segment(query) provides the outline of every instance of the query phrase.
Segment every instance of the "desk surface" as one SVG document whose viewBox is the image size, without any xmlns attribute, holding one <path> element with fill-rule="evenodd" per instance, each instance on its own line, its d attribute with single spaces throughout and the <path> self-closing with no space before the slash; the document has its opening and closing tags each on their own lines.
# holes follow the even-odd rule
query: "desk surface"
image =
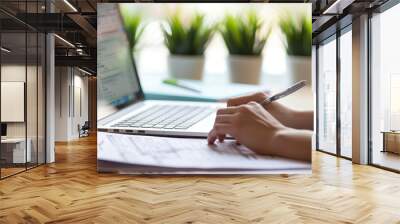
<svg viewBox="0 0 400 224">
<path fill-rule="evenodd" d="M 312 89 L 310 85 L 307 86 L 292 94 L 279 100 L 279 101 L 289 107 L 299 110 L 314 110 L 314 99 Z M 258 89 L 265 89 L 269 90 L 273 93 L 278 92 L 285 89 L 292 85 L 288 81 L 284 79 L 280 76 L 267 76 L 263 78 L 258 86 Z M 229 83 L 229 79 L 223 74 L 217 74 L 213 75 L 209 73 L 203 80 L 203 84 L 211 83 L 215 86 L 215 83 L 220 84 L 224 84 Z M 152 80 L 152 81 L 157 80 L 161 81 L 168 76 L 153 74 L 145 74 L 151 76 L 151 78 L 149 78 L 144 75 L 142 75 L 141 79 Z"/>
<path fill-rule="evenodd" d="M 6 143 L 13 144 L 18 143 L 25 142 L 25 138 L 4 138 L 6 139 L 1 139 L 1 143 L 8 144 Z M 29 137 L 27 140 L 29 141 Z"/>
<path fill-rule="evenodd" d="M 386 134 L 400 134 L 400 131 L 381 131 L 381 133 Z"/>
</svg>

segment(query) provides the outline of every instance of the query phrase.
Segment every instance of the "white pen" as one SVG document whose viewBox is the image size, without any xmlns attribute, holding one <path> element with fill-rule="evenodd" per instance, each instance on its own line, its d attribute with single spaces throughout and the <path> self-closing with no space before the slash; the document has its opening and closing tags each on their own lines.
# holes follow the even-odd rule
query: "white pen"
<svg viewBox="0 0 400 224">
<path fill-rule="evenodd" d="M 306 85 L 306 81 L 304 80 L 298 82 L 297 83 L 290 87 L 285 90 L 278 93 L 258 103 L 265 107 L 266 106 L 270 103 L 277 100 L 289 95 L 295 92 L 300 89 Z"/>
</svg>

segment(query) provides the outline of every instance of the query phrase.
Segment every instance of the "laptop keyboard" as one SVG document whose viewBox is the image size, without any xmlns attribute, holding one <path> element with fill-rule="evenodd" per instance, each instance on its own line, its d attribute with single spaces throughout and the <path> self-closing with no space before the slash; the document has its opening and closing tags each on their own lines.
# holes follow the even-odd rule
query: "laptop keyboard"
<svg viewBox="0 0 400 224">
<path fill-rule="evenodd" d="M 121 127 L 144 128 L 173 129 L 187 129 L 200 121 L 206 117 L 214 111 L 214 109 L 210 107 L 200 106 L 176 105 L 155 105 L 142 112 L 135 115 L 116 124 L 112 125 L 112 127 Z"/>
</svg>

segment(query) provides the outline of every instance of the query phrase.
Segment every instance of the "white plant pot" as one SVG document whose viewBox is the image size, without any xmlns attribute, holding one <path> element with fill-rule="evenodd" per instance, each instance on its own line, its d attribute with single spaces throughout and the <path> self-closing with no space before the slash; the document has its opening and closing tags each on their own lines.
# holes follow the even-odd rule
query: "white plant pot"
<svg viewBox="0 0 400 224">
<path fill-rule="evenodd" d="M 312 76 L 311 65 L 311 57 L 305 56 L 289 56 L 287 61 L 287 65 L 289 78 L 289 82 L 291 83 L 295 83 L 302 80 L 306 80 L 308 85 L 311 85 Z"/>
<path fill-rule="evenodd" d="M 203 55 L 198 56 L 182 55 L 169 55 L 168 60 L 168 71 L 170 76 L 177 79 L 184 79 L 201 80 L 203 75 L 204 63 L 205 60 Z"/>
<path fill-rule="evenodd" d="M 228 70 L 230 74 L 231 81 L 236 83 L 253 84 L 259 84 L 260 80 L 262 63 L 262 56 L 250 56 L 234 55 L 230 55 L 228 61 Z"/>
</svg>

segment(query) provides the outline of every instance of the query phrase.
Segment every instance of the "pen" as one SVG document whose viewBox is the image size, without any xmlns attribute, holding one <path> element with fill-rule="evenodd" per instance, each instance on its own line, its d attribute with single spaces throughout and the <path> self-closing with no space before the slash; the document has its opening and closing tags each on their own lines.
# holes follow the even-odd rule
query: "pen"
<svg viewBox="0 0 400 224">
<path fill-rule="evenodd" d="M 258 103 L 265 107 L 266 106 L 270 103 L 277 100 L 289 95 L 297 91 L 306 85 L 306 81 L 304 80 L 298 82 L 297 83 L 290 87 L 285 90 L 278 93 Z"/>
<path fill-rule="evenodd" d="M 162 83 L 166 84 L 182 88 L 188 90 L 198 93 L 201 93 L 201 91 L 197 89 L 193 88 L 183 84 L 176 79 L 166 79 L 162 81 L 164 82 Z"/>
</svg>

